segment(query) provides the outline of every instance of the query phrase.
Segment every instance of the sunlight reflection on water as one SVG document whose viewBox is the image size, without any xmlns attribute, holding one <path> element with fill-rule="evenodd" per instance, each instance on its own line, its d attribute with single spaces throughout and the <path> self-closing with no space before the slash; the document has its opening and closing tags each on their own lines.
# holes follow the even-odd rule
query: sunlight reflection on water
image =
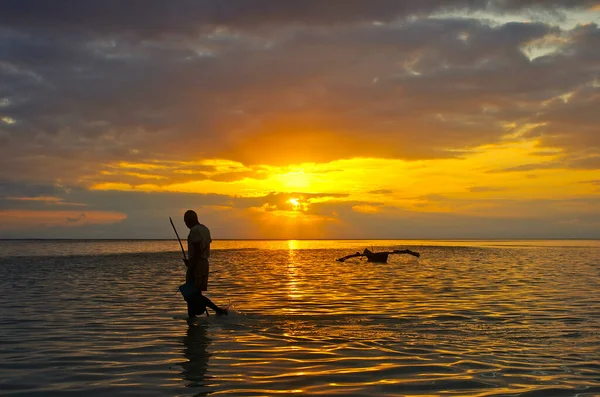
<svg viewBox="0 0 600 397">
<path fill-rule="evenodd" d="M 67 393 L 93 395 L 272 395 L 281 393 L 359 395 L 450 395 L 473 396 L 520 395 L 592 396 L 600 394 L 600 301 L 599 297 L 600 247 L 596 242 L 508 242 L 332 241 L 216 241 L 211 264 L 210 297 L 219 304 L 232 304 L 232 315 L 225 317 L 202 317 L 189 327 L 185 321 L 185 304 L 176 291 L 184 276 L 177 241 L 45 242 L 0 242 L 0 395 L 63 395 Z M 422 254 L 421 259 L 393 255 L 386 266 L 354 260 L 342 263 L 334 259 L 370 246 L 414 249 Z M 10 255 L 27 247 L 28 256 Z"/>
</svg>

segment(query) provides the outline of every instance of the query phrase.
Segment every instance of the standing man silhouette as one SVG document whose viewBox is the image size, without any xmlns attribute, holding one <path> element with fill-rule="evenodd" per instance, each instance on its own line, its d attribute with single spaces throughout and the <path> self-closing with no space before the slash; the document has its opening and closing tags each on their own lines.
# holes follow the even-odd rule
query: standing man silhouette
<svg viewBox="0 0 600 397">
<path fill-rule="evenodd" d="M 184 215 L 184 221 L 186 225 L 190 230 L 188 237 L 188 259 L 183 259 L 187 268 L 186 277 L 186 282 L 193 284 L 196 290 L 191 296 L 186 299 L 188 306 L 188 315 L 190 319 L 199 314 L 203 314 L 207 306 L 216 312 L 216 314 L 228 314 L 227 309 L 221 308 L 216 305 L 208 298 L 203 295 L 201 291 L 207 291 L 208 283 L 209 269 L 210 245 L 212 241 L 209 229 L 204 225 L 199 223 L 197 213 L 192 210 L 187 210 Z"/>
</svg>

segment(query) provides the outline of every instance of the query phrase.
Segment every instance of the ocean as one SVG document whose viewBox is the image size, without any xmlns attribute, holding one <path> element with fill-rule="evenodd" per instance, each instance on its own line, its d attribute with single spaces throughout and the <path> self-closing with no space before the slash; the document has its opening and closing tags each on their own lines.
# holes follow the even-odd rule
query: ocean
<svg viewBox="0 0 600 397">
<path fill-rule="evenodd" d="M 230 306 L 230 316 L 203 316 L 188 325 L 185 303 L 177 290 L 186 273 L 177 241 L 123 241 L 26 240 L 0 242 L 0 396 L 195 396 L 218 395 L 250 396 L 291 395 L 387 396 L 600 396 L 600 241 L 354 241 L 214 241 L 208 295 L 218 305 Z M 421 254 L 419 259 L 406 255 L 391 255 L 387 264 L 377 264 L 358 259 L 338 263 L 335 259 L 366 248 L 377 250 L 410 249 Z"/>
</svg>

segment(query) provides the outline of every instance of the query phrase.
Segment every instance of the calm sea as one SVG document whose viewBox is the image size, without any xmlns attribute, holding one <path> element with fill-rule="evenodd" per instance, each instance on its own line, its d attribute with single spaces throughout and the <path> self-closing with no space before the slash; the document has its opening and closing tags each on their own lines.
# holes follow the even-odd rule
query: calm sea
<svg viewBox="0 0 600 397">
<path fill-rule="evenodd" d="M 600 396 L 600 241 L 214 241 L 208 294 L 217 304 L 230 305 L 231 313 L 228 317 L 204 316 L 188 326 L 185 303 L 176 291 L 185 276 L 177 241 L 0 241 L 0 395 L 53 396 L 181 396 L 219 394 L 242 396 L 268 395 L 429 396 Z M 334 259 L 367 248 L 379 249 L 408 248 L 421 253 L 420 259 L 404 255 L 391 256 L 388 264 L 374 264 L 356 259 L 341 263 Z"/>
</svg>

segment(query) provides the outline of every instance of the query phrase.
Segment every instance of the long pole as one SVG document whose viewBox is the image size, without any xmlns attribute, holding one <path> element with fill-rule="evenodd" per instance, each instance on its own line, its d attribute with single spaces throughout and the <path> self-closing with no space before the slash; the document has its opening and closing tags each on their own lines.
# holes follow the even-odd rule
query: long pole
<svg viewBox="0 0 600 397">
<path fill-rule="evenodd" d="M 169 217 L 170 222 L 176 235 L 179 242 L 179 244 L 181 248 L 184 260 L 187 260 L 186 256 L 185 251 L 181 242 L 181 240 L 176 229 L 171 217 Z"/>
</svg>

